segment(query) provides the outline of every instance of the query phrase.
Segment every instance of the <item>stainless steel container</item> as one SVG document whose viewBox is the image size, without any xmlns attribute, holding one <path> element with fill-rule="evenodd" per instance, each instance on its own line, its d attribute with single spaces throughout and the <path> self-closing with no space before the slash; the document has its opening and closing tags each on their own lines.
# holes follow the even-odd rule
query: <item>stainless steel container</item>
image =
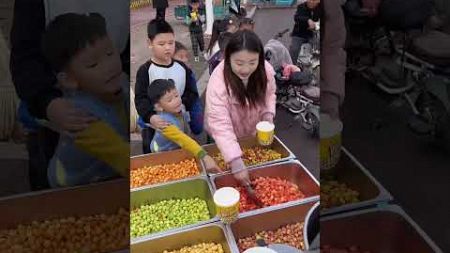
<svg viewBox="0 0 450 253">
<path fill-rule="evenodd" d="M 147 166 L 152 166 L 171 163 L 177 163 L 187 159 L 193 159 L 194 157 L 188 152 L 182 149 L 178 149 L 178 150 L 156 153 L 147 154 L 136 156 L 131 157 L 130 162 L 130 170 Z M 199 174 L 195 176 L 187 178 L 194 178 L 200 176 L 204 176 L 206 175 L 203 164 L 200 160 L 196 159 L 199 170 Z M 148 185 L 140 187 L 132 188 L 131 191 L 134 191 L 146 188 Z M 161 183 L 153 184 L 150 186 L 155 186 L 162 185 L 168 182 Z M 178 181 L 183 179 L 173 180 L 174 181 Z"/>
<path fill-rule="evenodd" d="M 273 144 L 269 147 L 281 154 L 281 159 L 277 159 L 272 161 L 262 163 L 257 165 L 247 167 L 250 168 L 262 166 L 281 162 L 289 160 L 295 159 L 296 157 L 285 145 L 277 136 L 274 136 Z M 241 149 L 254 147 L 256 146 L 260 146 L 256 137 L 248 137 L 237 140 L 240 145 Z M 203 145 L 203 148 L 207 151 L 209 155 L 214 156 L 220 152 L 216 144 Z M 218 174 L 224 174 L 223 172 Z"/>
<path fill-rule="evenodd" d="M 242 216 L 234 223 L 227 225 L 229 236 L 237 245 L 239 239 L 254 235 L 254 234 L 262 231 L 275 230 L 283 226 L 299 222 L 304 222 L 308 211 L 312 208 L 315 203 L 313 201 L 308 203 L 291 203 L 291 205 L 280 207 L 273 207 L 265 210 L 261 209 L 256 212 L 246 214 Z"/>
<path fill-rule="evenodd" d="M 34 221 L 41 221 L 73 217 L 89 216 L 100 214 L 115 214 L 120 208 L 129 209 L 129 194 L 126 190 L 129 186 L 129 179 L 120 179 L 87 185 L 73 187 L 52 189 L 48 190 L 32 192 L 8 197 L 0 198 L 0 208 L 1 212 L 0 219 L 0 229 L 12 229 L 21 224 L 29 224 Z"/>
<path fill-rule="evenodd" d="M 393 199 L 391 195 L 370 173 L 347 149 L 343 148 L 340 160 L 335 169 L 336 180 L 347 185 L 350 188 L 359 192 L 359 202 L 348 204 L 321 210 L 321 215 L 327 215 L 360 208 L 373 206 L 377 204 L 390 202 Z"/>
<path fill-rule="evenodd" d="M 174 231 L 179 231 L 179 230 L 193 227 L 217 221 L 215 205 L 213 199 L 211 186 L 206 177 L 200 177 L 192 179 L 186 179 L 179 181 L 167 183 L 156 187 L 150 187 L 131 192 L 130 204 L 132 210 L 146 204 L 152 204 L 163 200 L 174 199 L 180 199 L 193 198 L 197 197 L 206 201 L 211 218 L 208 220 L 164 231 L 131 239 L 132 243 L 150 238 Z"/>
<path fill-rule="evenodd" d="M 293 202 L 298 203 L 302 203 L 315 202 L 319 200 L 320 190 L 319 183 L 305 167 L 297 160 L 291 160 L 276 164 L 267 165 L 256 167 L 249 169 L 249 174 L 250 178 L 265 177 L 278 177 L 291 182 L 297 185 L 301 191 L 305 194 L 305 198 L 298 200 L 277 205 L 275 206 L 286 206 Z M 228 173 L 228 174 L 212 176 L 211 181 L 213 186 L 214 192 L 219 189 L 226 186 L 231 187 L 235 187 L 239 185 L 237 181 L 232 174 Z M 264 210 L 270 208 L 265 206 Z M 239 214 L 241 216 L 247 212 Z M 253 210 L 250 213 L 258 210 Z"/>
<path fill-rule="evenodd" d="M 237 248 L 233 241 L 229 238 L 229 234 L 225 231 L 225 227 L 221 223 L 218 222 L 209 224 L 164 234 L 164 235 L 157 236 L 150 239 L 137 241 L 131 244 L 131 253 L 161 253 L 165 250 L 176 250 L 185 246 L 189 246 L 201 243 L 218 243 L 222 245 L 225 253 L 232 253 L 237 252 Z"/>
<path fill-rule="evenodd" d="M 397 205 L 386 205 L 373 208 L 334 215 L 321 218 L 321 245 L 329 245 L 333 247 L 345 248 L 352 246 L 358 246 L 363 251 L 392 253 L 397 252 L 420 253 L 442 252 L 436 245 L 412 219 Z"/>
</svg>

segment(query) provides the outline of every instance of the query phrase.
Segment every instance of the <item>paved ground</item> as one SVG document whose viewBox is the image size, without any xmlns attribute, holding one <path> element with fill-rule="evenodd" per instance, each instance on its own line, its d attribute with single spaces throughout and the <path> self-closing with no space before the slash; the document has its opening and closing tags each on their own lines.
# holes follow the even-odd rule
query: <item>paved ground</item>
<svg viewBox="0 0 450 253">
<path fill-rule="evenodd" d="M 343 140 L 344 144 L 393 196 L 395 200 L 424 230 L 441 248 L 445 252 L 450 252 L 450 208 L 449 204 L 450 182 L 450 157 L 448 153 L 425 144 L 408 129 L 407 120 L 411 112 L 405 104 L 398 106 L 391 106 L 394 97 L 382 93 L 366 80 L 358 76 L 348 77 L 346 91 L 346 98 L 344 108 L 344 129 Z"/>
</svg>

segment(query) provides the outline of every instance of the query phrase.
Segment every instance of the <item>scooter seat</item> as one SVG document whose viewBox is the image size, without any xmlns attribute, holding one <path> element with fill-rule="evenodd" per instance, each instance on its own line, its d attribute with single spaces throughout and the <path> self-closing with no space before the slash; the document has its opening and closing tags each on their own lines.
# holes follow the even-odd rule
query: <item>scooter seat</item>
<svg viewBox="0 0 450 253">
<path fill-rule="evenodd" d="M 438 31 L 433 31 L 426 34 L 415 39 L 413 43 L 413 47 L 416 54 L 418 54 L 417 56 L 430 63 L 442 67 L 446 67 L 450 66 L 450 34 L 445 33 Z"/>
</svg>

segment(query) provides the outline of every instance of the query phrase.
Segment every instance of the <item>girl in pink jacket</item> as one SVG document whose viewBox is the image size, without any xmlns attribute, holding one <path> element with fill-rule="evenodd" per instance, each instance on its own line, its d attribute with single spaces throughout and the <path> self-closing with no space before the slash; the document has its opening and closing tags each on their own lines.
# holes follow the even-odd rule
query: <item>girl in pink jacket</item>
<svg viewBox="0 0 450 253">
<path fill-rule="evenodd" d="M 234 33 L 226 46 L 224 60 L 216 68 L 211 75 L 207 88 L 206 95 L 205 128 L 215 141 L 224 158 L 225 162 L 229 164 L 236 178 L 245 184 L 249 183 L 248 173 L 241 157 L 242 151 L 237 141 L 238 138 L 256 135 L 256 123 L 263 120 L 273 122 L 276 106 L 276 86 L 274 77 L 275 73 L 272 66 L 264 60 L 264 51 L 262 43 L 256 34 L 251 31 L 246 30 Z"/>
</svg>

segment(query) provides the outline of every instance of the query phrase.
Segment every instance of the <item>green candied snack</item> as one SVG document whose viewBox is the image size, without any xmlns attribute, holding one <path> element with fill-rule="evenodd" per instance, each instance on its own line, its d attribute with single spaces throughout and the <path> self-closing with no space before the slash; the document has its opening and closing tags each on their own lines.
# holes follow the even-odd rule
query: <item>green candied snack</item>
<svg viewBox="0 0 450 253">
<path fill-rule="evenodd" d="M 207 220 L 211 219 L 206 201 L 198 198 L 191 198 L 189 199 L 173 199 L 160 201 L 156 203 L 142 206 L 132 211 L 130 221 L 131 225 L 130 234 L 133 238 L 167 230 Z"/>
</svg>

